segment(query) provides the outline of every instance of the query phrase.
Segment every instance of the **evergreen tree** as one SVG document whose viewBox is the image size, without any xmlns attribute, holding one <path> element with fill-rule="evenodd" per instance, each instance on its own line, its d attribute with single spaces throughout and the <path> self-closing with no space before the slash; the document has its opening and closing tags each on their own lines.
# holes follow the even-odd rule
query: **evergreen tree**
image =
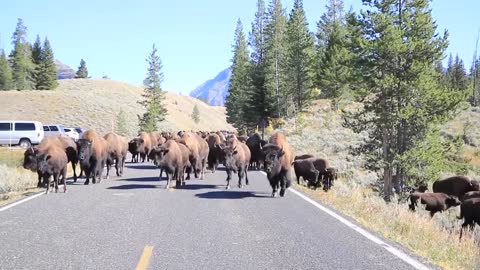
<svg viewBox="0 0 480 270">
<path fill-rule="evenodd" d="M 295 105 L 298 111 L 300 111 L 305 108 L 314 97 L 312 93 L 314 76 L 315 76 L 315 50 L 313 37 L 308 28 L 308 24 L 303 6 L 303 0 L 295 0 L 293 9 L 292 9 L 289 20 L 287 24 L 287 34 L 288 46 L 287 57 L 288 61 L 287 70 L 287 81 L 289 82 L 288 86 L 293 93 Z"/>
<path fill-rule="evenodd" d="M 322 92 L 323 97 L 331 98 L 334 108 L 337 108 L 339 100 L 348 96 L 350 91 L 350 87 L 349 83 L 352 75 L 352 56 L 349 50 L 348 37 L 348 30 L 344 14 L 342 1 L 338 0 L 331 0 L 326 12 L 319 23 L 319 31 L 318 35 L 325 39 L 318 44 L 320 44 L 318 53 L 319 59 L 319 65 L 317 77 L 317 83 Z"/>
<path fill-rule="evenodd" d="M 316 34 L 318 55 L 320 59 L 327 48 L 329 38 L 336 29 L 334 29 L 335 25 L 340 25 L 344 24 L 345 17 L 344 12 L 344 5 L 343 0 L 328 0 L 326 7 L 326 12 L 322 15 L 320 20 L 317 24 L 317 32 Z"/>
<path fill-rule="evenodd" d="M 0 50 L 0 90 L 11 90 L 13 85 L 12 84 L 12 72 L 10 66 L 9 66 L 7 58 L 3 50 Z"/>
<path fill-rule="evenodd" d="M 37 66 L 39 66 L 41 63 L 42 46 L 41 41 L 39 35 L 37 35 L 36 39 L 32 47 L 32 55 L 33 63 Z"/>
<path fill-rule="evenodd" d="M 466 90 L 468 86 L 468 79 L 465 67 L 462 58 L 461 60 L 457 53 L 454 61 L 452 66 L 447 74 L 448 80 L 448 86 L 451 88 L 462 91 Z"/>
<path fill-rule="evenodd" d="M 281 117 L 283 115 L 288 115 L 288 111 L 289 105 L 293 102 L 291 94 L 287 87 L 287 79 L 286 75 L 287 63 L 287 37 L 286 39 L 287 19 L 280 0 L 272 0 L 269 5 L 267 12 L 267 22 L 265 35 L 266 41 L 266 46 L 265 57 L 266 62 L 265 73 L 265 98 L 267 107 L 265 108 L 269 116 Z"/>
<path fill-rule="evenodd" d="M 41 90 L 51 90 L 55 89 L 58 85 L 57 76 L 57 71 L 54 58 L 53 52 L 48 38 L 45 38 L 41 52 L 40 57 L 40 63 L 38 67 L 38 72 L 36 77 L 37 79 L 36 89 Z"/>
<path fill-rule="evenodd" d="M 235 33 L 233 49 L 234 56 L 233 56 L 231 69 L 232 73 L 229 83 L 229 91 L 226 99 L 227 121 L 239 129 L 245 128 L 248 124 L 248 110 L 249 102 L 247 98 L 250 94 L 252 88 L 250 74 L 251 68 L 246 39 L 245 35 L 243 31 L 243 25 L 239 19 L 237 22 Z"/>
<path fill-rule="evenodd" d="M 249 43 L 252 49 L 251 58 L 251 70 L 250 72 L 252 87 L 251 95 L 249 95 L 249 100 L 246 104 L 247 109 L 243 110 L 249 113 L 244 116 L 248 122 L 254 125 L 258 124 L 265 123 L 270 115 L 271 102 L 267 97 L 265 85 L 266 53 L 266 32 L 267 18 L 264 0 L 257 0 L 257 9 L 249 38 L 250 42 Z"/>
<path fill-rule="evenodd" d="M 198 108 L 197 104 L 195 104 L 192 111 L 191 117 L 193 121 L 194 121 L 196 125 L 197 124 L 200 122 L 200 112 Z"/>
<path fill-rule="evenodd" d="M 157 130 L 157 123 L 165 120 L 165 116 L 167 115 L 167 111 L 162 103 L 165 98 L 165 94 L 161 87 L 164 76 L 162 70 L 162 65 L 160 57 L 157 54 L 157 50 L 154 43 L 151 52 L 146 60 L 149 65 L 147 76 L 144 81 L 145 88 L 143 96 L 144 100 L 138 103 L 145 107 L 146 111 L 142 116 L 138 115 L 140 131 L 152 132 Z"/>
<path fill-rule="evenodd" d="M 127 136 L 128 134 L 127 124 L 126 120 L 126 116 L 123 110 L 121 108 L 116 117 L 116 124 L 117 122 L 116 129 L 116 133 L 123 136 Z"/>
<path fill-rule="evenodd" d="M 472 82 L 472 95 L 470 99 L 470 102 L 472 106 L 479 106 L 480 102 L 480 74 L 480 69 L 479 71 L 480 65 L 480 60 L 478 59 L 474 59 L 471 69 L 470 73 L 470 77 Z"/>
<path fill-rule="evenodd" d="M 34 65 L 32 61 L 32 49 L 30 45 L 26 40 L 27 28 L 23 23 L 23 19 L 18 18 L 16 29 L 12 37 L 12 44 L 15 46 L 11 54 L 12 68 L 12 72 L 14 84 L 15 89 L 19 90 L 32 89 L 34 88 Z"/>
<path fill-rule="evenodd" d="M 460 102 L 464 100 L 467 93 L 440 86 L 437 80 L 434 64 L 441 59 L 448 42 L 446 33 L 442 36 L 436 34 L 436 25 L 432 18 L 428 0 L 401 1 L 383 0 L 363 0 L 368 7 L 368 12 L 363 11 L 355 23 L 364 37 L 354 46 L 359 54 L 358 66 L 364 75 L 363 82 L 366 86 L 364 94 L 364 105 L 362 110 L 346 118 L 347 124 L 357 132 L 368 131 L 370 136 L 359 150 L 368 157 L 367 166 L 383 174 L 383 196 L 388 201 L 392 194 L 392 175 L 396 175 L 400 182 L 403 182 L 408 166 L 402 158 L 415 149 L 415 145 L 422 141 L 433 128 L 450 117 Z"/>
<path fill-rule="evenodd" d="M 88 71 L 86 65 L 86 61 L 85 63 L 84 59 L 81 59 L 80 64 L 76 73 L 76 78 L 81 78 L 85 79 L 88 78 Z"/>
</svg>

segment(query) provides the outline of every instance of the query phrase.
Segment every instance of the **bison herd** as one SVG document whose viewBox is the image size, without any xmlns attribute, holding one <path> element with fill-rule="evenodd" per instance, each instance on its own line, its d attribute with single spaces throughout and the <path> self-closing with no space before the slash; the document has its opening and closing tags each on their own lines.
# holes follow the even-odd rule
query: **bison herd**
<svg viewBox="0 0 480 270">
<path fill-rule="evenodd" d="M 230 189 L 230 182 L 235 173 L 238 177 L 238 188 L 249 184 L 248 171 L 263 169 L 272 188 L 272 198 L 278 194 L 282 197 L 295 179 L 298 184 L 305 184 L 316 189 L 323 186 L 323 191 L 329 191 L 337 177 L 337 172 L 326 159 L 317 158 L 309 154 L 295 156 L 294 150 L 283 133 L 277 131 L 266 141 L 257 133 L 247 137 L 221 131 L 215 132 L 141 132 L 134 138 L 130 140 L 114 133 L 108 133 L 102 137 L 93 130 L 89 130 L 77 141 L 62 136 L 45 138 L 39 145 L 27 149 L 24 154 L 24 167 L 38 174 L 38 187 L 47 186 L 46 193 L 54 186 L 57 193 L 59 184 L 65 183 L 68 163 L 72 165 L 74 182 L 84 174 L 85 180 L 84 184 L 88 185 L 91 179 L 94 184 L 102 180 L 104 167 L 107 168 L 105 178 L 109 177 L 111 167 L 115 164 L 116 176 L 122 176 L 127 154 L 131 152 L 131 163 L 151 161 L 160 169 L 160 180 L 164 171 L 168 180 L 164 188 L 169 188 L 174 180 L 177 188 L 184 186 L 186 180 L 191 179 L 191 173 L 196 178 L 204 179 L 205 171 L 209 168 L 214 174 L 220 164 L 224 166 L 226 173 L 226 189 Z M 414 212 L 419 201 L 431 215 L 459 205 L 461 211 L 459 219 L 464 219 L 460 236 L 466 226 L 473 230 L 475 223 L 480 224 L 480 183 L 465 176 L 454 176 L 433 183 L 433 192 L 427 192 L 427 186 L 422 186 L 411 192 L 409 208 Z M 77 175 L 76 166 L 80 164 L 80 174 Z M 66 184 L 62 185 L 66 193 Z M 53 177 L 54 185 L 50 185 Z"/>
</svg>

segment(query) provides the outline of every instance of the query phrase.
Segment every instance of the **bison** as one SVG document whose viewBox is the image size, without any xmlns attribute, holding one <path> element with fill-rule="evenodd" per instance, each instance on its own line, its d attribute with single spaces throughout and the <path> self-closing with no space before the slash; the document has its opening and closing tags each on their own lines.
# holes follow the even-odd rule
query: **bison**
<svg viewBox="0 0 480 270">
<path fill-rule="evenodd" d="M 302 160 L 294 160 L 293 165 L 298 184 L 300 184 L 300 177 L 302 177 L 304 181 L 306 181 L 307 182 L 309 187 L 314 185 L 315 189 L 318 185 L 317 182 L 318 182 L 319 172 L 315 167 L 312 161 L 312 159 L 306 159 Z"/>
<path fill-rule="evenodd" d="M 111 132 L 105 135 L 104 138 L 107 144 L 107 160 L 106 158 L 107 171 L 106 178 L 108 179 L 111 167 L 115 162 L 116 174 L 118 176 L 122 176 L 127 152 L 128 145 L 125 138 L 121 136 Z"/>
<path fill-rule="evenodd" d="M 182 178 L 180 175 L 184 170 L 185 165 L 182 156 L 182 152 L 177 142 L 173 140 L 169 140 L 164 144 L 156 148 L 151 151 L 150 155 L 154 160 L 154 162 L 160 169 L 165 171 L 167 175 L 167 183 L 165 187 L 167 190 L 170 186 L 170 181 L 174 179 L 176 180 L 176 187 L 179 187 L 183 184 L 181 180 Z M 160 175 L 161 178 L 161 172 Z"/>
<path fill-rule="evenodd" d="M 469 226 L 469 230 L 473 230 L 476 223 L 480 225 L 480 198 L 471 198 L 464 201 L 463 202 L 460 207 L 460 215 L 457 219 L 464 219 L 464 221 L 460 230 L 460 234 L 459 239 L 463 238 L 462 237 L 463 231 L 465 227 Z"/>
<path fill-rule="evenodd" d="M 480 191 L 472 191 L 465 193 L 462 198 L 462 202 L 463 201 L 474 198 L 480 198 Z"/>
<path fill-rule="evenodd" d="M 305 154 L 303 155 L 295 156 L 294 161 L 299 160 L 307 159 L 310 158 L 314 158 L 314 155 L 309 154 Z"/>
<path fill-rule="evenodd" d="M 128 150 L 131 154 L 132 156 L 131 163 L 138 163 L 139 161 L 139 153 L 138 151 L 141 144 L 140 138 L 134 138 L 128 142 Z"/>
<path fill-rule="evenodd" d="M 208 166 L 212 171 L 212 173 L 214 173 L 218 166 L 223 160 L 222 155 L 223 157 L 222 149 L 220 148 L 221 142 L 222 144 L 220 137 L 216 134 L 209 134 L 206 138 L 207 143 L 209 147 L 208 162 Z"/>
<path fill-rule="evenodd" d="M 68 158 L 64 148 L 54 140 L 45 140 L 38 147 L 34 148 L 32 147 L 26 150 L 24 154 L 24 158 L 23 167 L 37 173 L 38 177 L 38 182 L 37 187 L 42 187 L 42 182 L 47 185 L 46 193 L 48 193 L 50 186 L 50 176 L 53 176 L 55 185 L 56 192 L 58 192 L 58 187 L 60 179 L 60 175 L 63 179 L 64 185 L 64 192 L 66 192 L 66 177 Z"/>
<path fill-rule="evenodd" d="M 265 157 L 264 156 L 262 149 L 267 143 L 266 141 L 262 139 L 260 135 L 257 133 L 255 133 L 247 139 L 246 144 L 248 146 L 251 153 L 250 168 L 255 169 L 260 169 L 261 166 L 264 162 Z"/>
<path fill-rule="evenodd" d="M 414 211 L 418 201 L 420 198 L 421 203 L 426 205 L 425 210 L 429 211 L 432 218 L 436 212 L 441 212 L 447 210 L 448 208 L 460 205 L 460 201 L 456 198 L 454 196 L 448 195 L 444 193 L 425 193 L 413 192 L 409 197 L 411 202 L 409 206 L 410 210 Z"/>
<path fill-rule="evenodd" d="M 480 189 L 479 184 L 476 180 L 472 180 L 468 177 L 464 176 L 455 176 L 440 180 L 433 182 L 433 192 L 441 192 L 450 195 L 455 196 L 461 200 L 464 194 L 470 191 L 479 191 Z"/>
<path fill-rule="evenodd" d="M 224 163 L 227 174 L 227 182 L 226 189 L 230 189 L 230 181 L 232 177 L 232 172 L 238 173 L 238 187 L 242 189 L 242 180 L 245 175 L 245 184 L 249 185 L 247 172 L 251 156 L 250 150 L 247 145 L 236 140 L 234 140 L 229 144 L 222 149 L 224 153 L 225 159 Z"/>
<path fill-rule="evenodd" d="M 290 186 L 293 178 L 293 170 L 292 165 L 294 153 L 287 141 L 285 135 L 279 132 L 275 132 L 270 138 L 269 143 L 262 148 L 265 154 L 265 164 L 264 169 L 267 174 L 267 177 L 272 188 L 272 197 L 275 197 L 279 187 L 280 189 L 280 196 L 283 197 L 287 188 Z"/>
<path fill-rule="evenodd" d="M 78 147 L 80 165 L 85 173 L 86 177 L 85 185 L 88 185 L 91 177 L 94 184 L 97 182 L 97 176 L 100 183 L 102 177 L 103 169 L 106 163 L 107 157 L 107 143 L 103 137 L 99 136 L 94 130 L 89 130 L 84 133 L 82 139 L 77 140 L 77 149 Z"/>
<path fill-rule="evenodd" d="M 209 147 L 206 141 L 199 136 L 195 133 L 191 132 L 183 132 L 181 137 L 178 141 L 186 146 L 190 151 L 190 155 L 189 159 L 196 179 L 198 177 L 198 173 L 200 173 L 200 179 L 204 179 L 205 168 L 206 168 L 209 151 Z M 187 179 L 190 179 L 190 175 L 188 172 Z"/>
<path fill-rule="evenodd" d="M 333 185 L 335 180 L 337 180 L 337 173 L 336 169 L 332 167 L 327 167 L 323 175 L 323 187 L 324 191 L 328 191 Z"/>
</svg>

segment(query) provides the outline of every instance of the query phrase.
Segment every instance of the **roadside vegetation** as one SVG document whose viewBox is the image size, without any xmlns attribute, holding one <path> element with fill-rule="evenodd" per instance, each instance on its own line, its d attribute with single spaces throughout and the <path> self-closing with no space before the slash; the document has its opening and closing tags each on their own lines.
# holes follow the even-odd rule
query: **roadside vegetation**
<svg viewBox="0 0 480 270">
<path fill-rule="evenodd" d="M 23 154 L 24 150 L 5 147 L 0 147 L 0 205 L 6 204 L 12 200 L 20 197 L 24 194 L 37 191 L 36 187 L 37 183 L 37 175 L 29 171 L 22 168 Z"/>
</svg>

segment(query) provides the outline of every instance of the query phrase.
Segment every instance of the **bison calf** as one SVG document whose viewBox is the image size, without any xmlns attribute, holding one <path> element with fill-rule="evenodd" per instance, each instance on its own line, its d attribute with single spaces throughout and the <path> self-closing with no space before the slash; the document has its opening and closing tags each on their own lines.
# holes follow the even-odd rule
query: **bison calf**
<svg viewBox="0 0 480 270">
<path fill-rule="evenodd" d="M 437 212 L 441 212 L 447 210 L 448 208 L 460 205 L 460 201 L 456 198 L 452 196 L 442 193 L 419 193 L 415 192 L 410 195 L 410 200 L 411 204 L 409 206 L 410 210 L 414 211 L 418 201 L 420 198 L 421 203 L 426 205 L 425 210 L 430 211 L 431 218 Z"/>
<path fill-rule="evenodd" d="M 466 200 L 462 203 L 460 208 L 461 210 L 460 215 L 457 219 L 464 219 L 460 232 L 460 239 L 462 238 L 462 234 L 465 227 L 469 226 L 469 230 L 473 230 L 476 223 L 480 225 L 480 198 L 472 198 Z"/>
<path fill-rule="evenodd" d="M 319 171 L 315 169 L 315 167 L 311 159 L 305 159 L 303 160 L 294 160 L 293 165 L 294 169 L 297 180 L 297 184 L 300 184 L 300 177 L 302 177 L 309 187 L 312 186 L 317 187 L 318 183 Z"/>
</svg>

